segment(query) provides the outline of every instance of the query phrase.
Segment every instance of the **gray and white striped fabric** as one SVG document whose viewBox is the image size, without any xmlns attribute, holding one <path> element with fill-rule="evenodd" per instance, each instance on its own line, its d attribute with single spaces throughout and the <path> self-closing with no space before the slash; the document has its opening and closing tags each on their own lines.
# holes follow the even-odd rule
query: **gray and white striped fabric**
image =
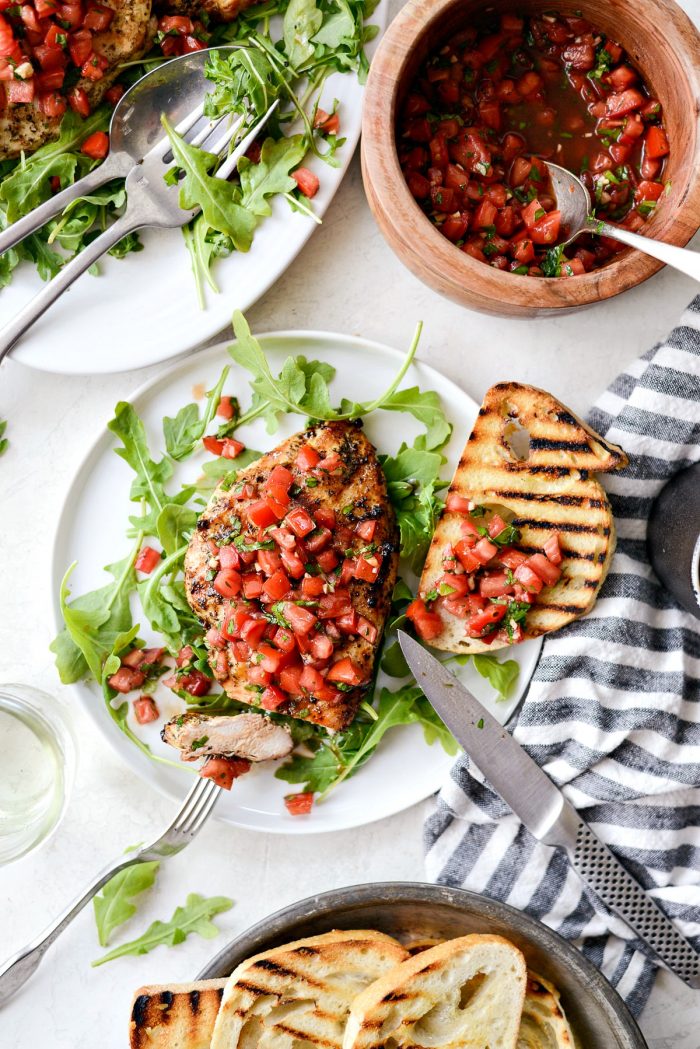
<svg viewBox="0 0 700 1049">
<path fill-rule="evenodd" d="M 609 574 L 592 613 L 546 640 L 528 695 L 512 731 L 597 832 L 700 950 L 700 621 L 678 608 L 651 571 L 645 544 L 647 517 L 654 497 L 673 473 L 700 460 L 700 296 L 693 301 L 668 339 L 632 364 L 599 400 L 588 421 L 602 434 L 625 449 L 631 460 L 627 470 L 604 479 L 617 522 L 618 544 Z M 579 879 L 563 853 L 537 842 L 465 758 L 458 760 L 426 823 L 427 870 L 431 880 L 480 892 L 530 913 L 580 946 L 585 955 L 603 971 L 636 1014 L 642 1012 L 657 969 L 646 949 Z"/>
</svg>

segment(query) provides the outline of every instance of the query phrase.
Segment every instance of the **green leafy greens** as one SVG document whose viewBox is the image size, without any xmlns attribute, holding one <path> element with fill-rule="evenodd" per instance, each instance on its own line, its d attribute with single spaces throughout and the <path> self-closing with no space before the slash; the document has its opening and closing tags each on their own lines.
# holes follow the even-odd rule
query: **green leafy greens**
<svg viewBox="0 0 700 1049">
<path fill-rule="evenodd" d="M 118 873 L 106 883 L 100 894 L 92 899 L 100 946 L 106 947 L 113 931 L 126 922 L 136 913 L 137 908 L 132 899 L 153 887 L 160 865 L 159 861 L 148 861 L 134 864 Z"/>
</svg>

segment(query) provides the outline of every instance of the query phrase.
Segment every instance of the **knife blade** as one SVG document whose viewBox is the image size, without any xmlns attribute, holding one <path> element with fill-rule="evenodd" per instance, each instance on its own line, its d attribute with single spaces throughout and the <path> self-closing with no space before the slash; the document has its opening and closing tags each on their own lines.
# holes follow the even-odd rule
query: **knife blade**
<svg viewBox="0 0 700 1049">
<path fill-rule="evenodd" d="M 545 844 L 565 849 L 570 862 L 581 878 L 652 950 L 663 964 L 692 988 L 700 988 L 700 956 L 647 893 L 592 830 L 549 777 L 512 736 L 445 666 L 405 632 L 397 631 L 400 647 L 417 683 L 439 716 L 491 785 L 534 836 Z"/>
</svg>

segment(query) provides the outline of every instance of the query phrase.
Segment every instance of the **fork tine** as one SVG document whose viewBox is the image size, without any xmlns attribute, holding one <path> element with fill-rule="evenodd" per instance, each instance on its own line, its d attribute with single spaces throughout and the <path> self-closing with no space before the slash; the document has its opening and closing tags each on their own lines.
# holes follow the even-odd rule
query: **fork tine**
<svg viewBox="0 0 700 1049">
<path fill-rule="evenodd" d="M 181 136 L 185 136 L 203 115 L 204 107 L 204 101 L 202 101 L 175 126 L 175 131 Z M 154 145 L 144 157 L 143 160 L 160 157 L 162 160 L 171 149 L 171 144 L 168 136 L 165 133 Z"/>
<path fill-rule="evenodd" d="M 208 780 L 205 788 L 199 795 L 197 806 L 189 813 L 187 818 L 178 828 L 178 833 L 192 835 L 198 832 L 206 821 L 221 792 L 221 788 L 212 781 Z"/>
<path fill-rule="evenodd" d="M 181 807 L 168 827 L 164 834 L 167 834 L 172 831 L 179 831 L 180 827 L 189 819 L 192 813 L 198 805 L 202 794 L 206 791 L 207 782 L 198 776 L 195 782 L 186 796 Z"/>
<path fill-rule="evenodd" d="M 269 118 L 279 104 L 279 100 L 275 100 L 260 120 L 253 126 L 249 132 L 220 167 L 216 173 L 216 177 L 226 179 L 230 176 L 240 158 L 247 150 L 259 133 L 261 129 L 265 126 Z"/>
<path fill-rule="evenodd" d="M 212 138 L 220 129 L 230 116 L 227 114 L 215 121 L 212 121 L 206 133 L 198 137 L 199 141 L 193 140 L 192 144 L 200 146 L 200 148 L 217 155 L 227 146 L 229 142 L 239 131 L 245 120 L 245 116 L 240 116 L 235 123 L 228 126 L 223 135 L 220 135 L 211 145 L 208 140 Z"/>
</svg>

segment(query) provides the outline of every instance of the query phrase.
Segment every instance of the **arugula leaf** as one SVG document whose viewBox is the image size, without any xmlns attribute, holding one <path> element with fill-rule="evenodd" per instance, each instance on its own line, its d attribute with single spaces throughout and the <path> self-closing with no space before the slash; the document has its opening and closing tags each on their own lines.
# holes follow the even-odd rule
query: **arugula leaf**
<svg viewBox="0 0 700 1049">
<path fill-rule="evenodd" d="M 138 938 L 117 947 L 92 963 L 94 967 L 124 956 L 132 955 L 136 956 L 145 954 L 162 945 L 174 946 L 185 941 L 190 934 L 196 933 L 207 940 L 218 936 L 219 930 L 212 920 L 214 916 L 230 909 L 233 905 L 233 901 L 225 897 L 216 897 L 206 898 L 191 892 L 183 906 L 178 907 L 168 922 L 156 921 Z"/>
<path fill-rule="evenodd" d="M 277 69 L 265 52 L 241 42 L 236 50 L 223 53 L 213 51 L 205 67 L 205 75 L 214 85 L 205 97 L 204 114 L 215 119 L 231 112 L 247 117 L 251 106 L 257 116 L 261 116 L 267 111 L 274 100 L 279 98 L 281 85 Z"/>
<path fill-rule="evenodd" d="M 396 456 L 379 456 L 386 477 L 388 494 L 394 508 L 400 532 L 402 555 L 416 569 L 423 561 L 443 505 L 435 490 L 443 486 L 438 475 L 445 459 L 440 453 L 423 448 L 424 438 L 418 437 L 411 448 L 403 444 Z"/>
<path fill-rule="evenodd" d="M 446 418 L 437 393 L 433 391 L 422 391 L 415 386 L 410 388 L 394 392 L 390 397 L 384 400 L 381 406 L 383 410 L 408 412 L 426 426 L 425 445 L 428 450 L 442 447 L 450 437 L 453 428 Z"/>
<path fill-rule="evenodd" d="M 519 675 L 519 664 L 514 660 L 507 660 L 500 662 L 496 656 L 483 653 L 479 653 L 472 656 L 473 663 L 476 669 L 482 677 L 486 678 L 499 694 L 499 698 L 504 700 L 508 698 Z"/>
<path fill-rule="evenodd" d="M 8 439 L 4 435 L 6 431 L 7 425 L 7 421 L 3 419 L 0 419 L 0 456 L 4 454 L 7 449 L 9 444 Z"/>
<path fill-rule="evenodd" d="M 186 210 L 200 208 L 205 220 L 210 227 L 229 236 L 238 251 L 246 252 L 250 249 L 256 224 L 256 217 L 236 200 L 241 191 L 226 180 L 216 178 L 212 173 L 219 163 L 219 158 L 187 143 L 176 131 L 163 114 L 162 124 L 170 140 L 176 165 L 186 173 L 180 184 L 180 206 Z"/>
<path fill-rule="evenodd" d="M 401 678 L 407 676 L 411 673 L 398 641 L 397 641 L 384 649 L 380 664 L 383 672 L 392 677 Z"/>
<path fill-rule="evenodd" d="M 293 67 L 299 68 L 314 55 L 314 47 L 310 40 L 321 30 L 324 21 L 323 15 L 316 5 L 315 0 L 290 0 L 284 15 L 283 24 L 283 36 L 286 53 Z"/>
<path fill-rule="evenodd" d="M 213 389 L 207 392 L 206 410 L 201 418 L 199 407 L 196 403 L 191 403 L 180 409 L 174 418 L 165 416 L 163 420 L 163 431 L 168 454 L 174 459 L 180 461 L 188 457 L 198 448 L 199 442 L 216 413 L 223 389 L 230 370 L 226 366 Z"/>
<path fill-rule="evenodd" d="M 186 542 L 163 560 L 146 579 L 138 583 L 138 592 L 142 608 L 154 630 L 160 631 L 167 636 L 171 647 L 178 648 L 184 643 L 180 630 L 180 613 L 167 599 L 162 589 L 162 581 L 179 566 L 184 558 L 187 548 Z"/>
<path fill-rule="evenodd" d="M 196 526 L 197 515 L 194 510 L 178 504 L 170 503 L 165 506 L 158 516 L 156 528 L 159 540 L 167 556 L 171 556 L 183 543 Z"/>
<path fill-rule="evenodd" d="M 93 902 L 95 918 L 100 946 L 106 947 L 112 932 L 136 913 L 137 907 L 131 900 L 153 886 L 160 866 L 160 861 L 137 862 L 118 873 L 106 883 L 100 894 L 94 897 Z"/>
<path fill-rule="evenodd" d="M 68 603 L 68 581 L 75 567 L 75 562 L 68 569 L 61 583 L 60 602 L 65 628 L 52 642 L 50 648 L 56 655 L 56 664 L 62 683 L 67 684 L 80 680 L 89 670 L 99 682 L 102 677 L 103 665 L 114 649 L 115 642 L 122 633 L 131 629 L 132 621 L 129 599 L 136 586 L 134 560 L 141 543 L 141 539 L 129 555 L 121 561 L 106 567 L 114 578 L 114 582 L 81 596 Z"/>
<path fill-rule="evenodd" d="M 296 188 L 297 184 L 289 173 L 299 166 L 307 151 L 306 143 L 301 135 L 276 140 L 268 137 L 263 143 L 259 163 L 254 163 L 244 156 L 238 161 L 238 169 L 242 194 L 241 205 L 258 218 L 271 215 L 272 211 L 268 198 L 275 195 L 287 193 Z"/>
<path fill-rule="evenodd" d="M 108 429 L 121 439 L 123 446 L 114 450 L 133 469 L 136 475 L 131 487 L 130 496 L 132 501 L 145 502 L 149 508 L 147 513 L 140 518 L 130 517 L 131 524 L 146 534 L 153 536 L 157 535 L 157 522 L 159 514 L 167 503 L 175 501 L 184 501 L 181 495 L 172 500 L 167 494 L 165 485 L 173 475 L 173 466 L 165 456 L 158 464 L 151 459 L 144 425 L 132 405 L 124 401 L 117 403 L 114 419 L 108 423 Z"/>
</svg>

